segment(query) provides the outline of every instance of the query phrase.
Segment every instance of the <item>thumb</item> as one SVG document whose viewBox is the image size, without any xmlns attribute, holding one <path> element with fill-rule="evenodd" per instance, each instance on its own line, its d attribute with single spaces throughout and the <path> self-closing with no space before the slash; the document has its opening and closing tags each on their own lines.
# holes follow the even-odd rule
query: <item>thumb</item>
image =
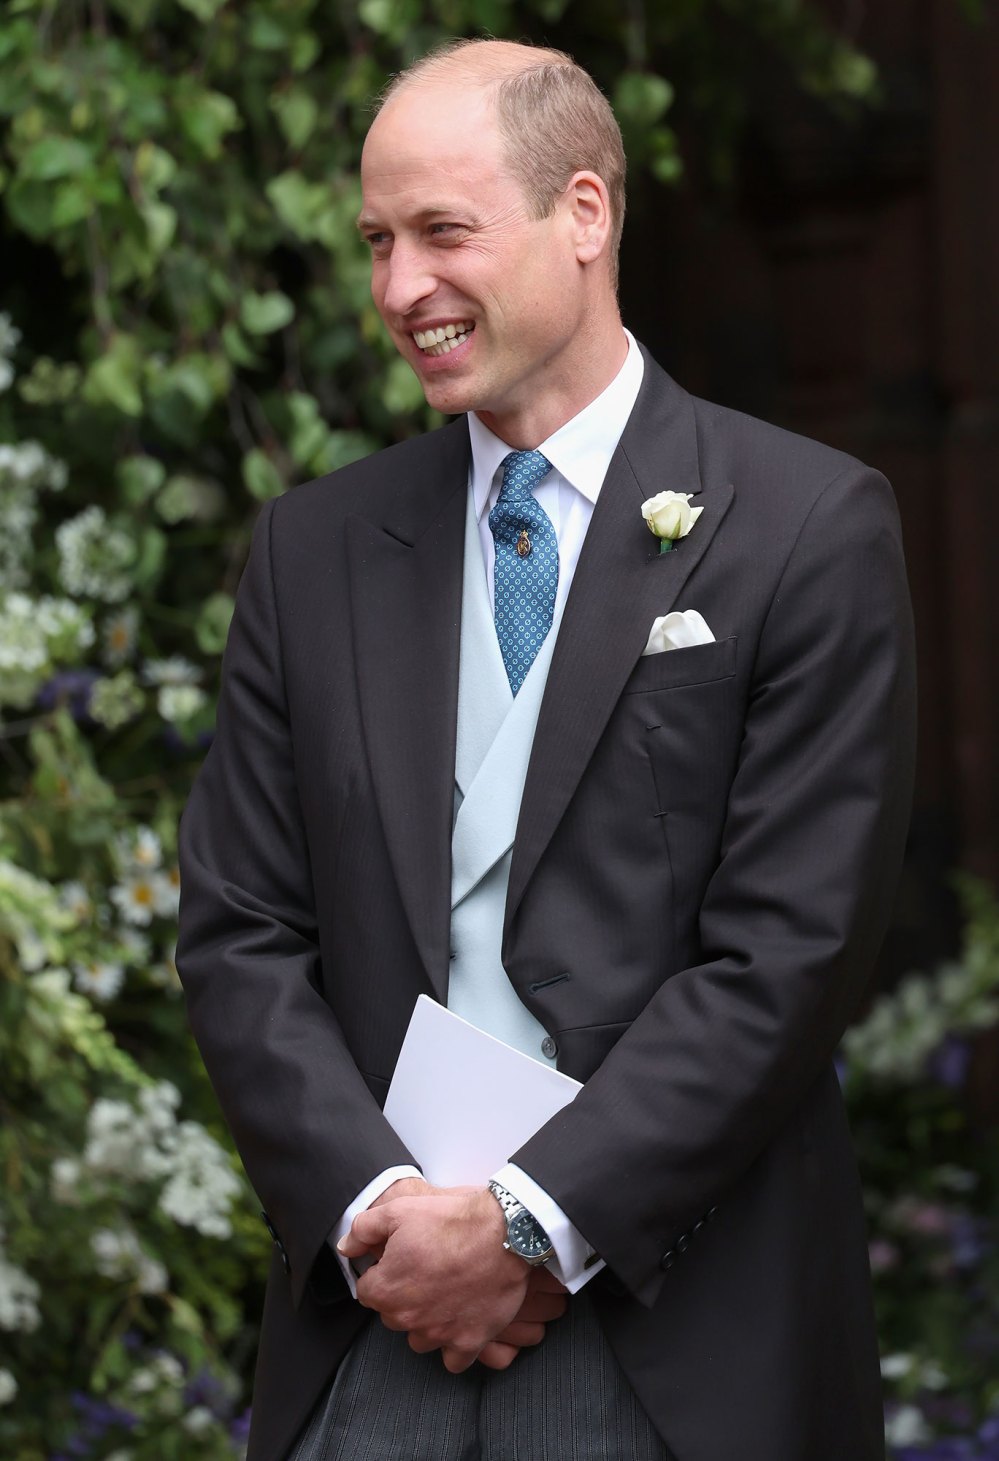
<svg viewBox="0 0 999 1461">
<path fill-rule="evenodd" d="M 385 1243 L 398 1224 L 398 1220 L 392 1211 L 392 1204 L 368 1209 L 355 1217 L 350 1230 L 337 1244 L 337 1250 L 345 1257 L 353 1258 L 383 1247 Z"/>
</svg>

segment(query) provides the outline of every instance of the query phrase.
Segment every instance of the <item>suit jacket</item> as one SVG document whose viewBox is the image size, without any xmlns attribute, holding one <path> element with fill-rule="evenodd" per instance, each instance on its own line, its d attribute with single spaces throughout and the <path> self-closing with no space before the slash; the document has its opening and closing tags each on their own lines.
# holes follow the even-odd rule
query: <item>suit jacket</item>
<svg viewBox="0 0 999 1461">
<path fill-rule="evenodd" d="M 895 506 L 885 479 L 840 453 L 691 397 L 647 360 L 644 384 L 597 501 L 565 610 L 539 720 L 513 849 L 502 961 L 521 998 L 558 1043 L 560 1068 L 587 1084 L 576 1100 L 511 1157 L 550 1192 L 609 1265 L 592 1287 L 603 1326 L 639 1397 L 679 1461 L 874 1461 L 885 1454 L 860 1189 L 831 1056 L 868 983 L 900 863 L 911 790 L 913 693 L 909 610 Z M 279 1461 L 366 1315 L 349 1297 L 325 1240 L 337 1216 L 377 1172 L 411 1157 L 379 1112 L 416 995 L 445 997 L 449 962 L 449 871 L 463 537 L 469 446 L 462 420 L 294 490 L 261 512 L 225 657 L 217 736 L 182 821 L 182 927 L 178 958 L 195 1036 L 275 1240 L 257 1371 L 249 1461 Z M 685 540 L 662 556 L 639 511 L 643 499 L 665 488 L 693 492 L 704 511 Z M 698 608 L 717 642 L 641 658 L 652 619 L 675 608 Z"/>
</svg>

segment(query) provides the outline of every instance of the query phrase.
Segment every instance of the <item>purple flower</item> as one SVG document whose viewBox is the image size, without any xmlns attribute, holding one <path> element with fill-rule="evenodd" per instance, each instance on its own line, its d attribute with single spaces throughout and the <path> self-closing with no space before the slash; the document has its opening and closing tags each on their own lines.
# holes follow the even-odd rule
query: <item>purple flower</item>
<svg viewBox="0 0 999 1461">
<path fill-rule="evenodd" d="M 931 1078 L 941 1085 L 952 1090 L 962 1090 L 966 1082 L 971 1056 L 971 1047 L 968 1041 L 954 1035 L 947 1035 L 929 1056 L 927 1062 L 927 1071 Z"/>
<path fill-rule="evenodd" d="M 899 1250 L 893 1243 L 883 1238 L 873 1238 L 869 1245 L 869 1260 L 872 1273 L 876 1274 L 890 1271 L 899 1265 Z"/>
<path fill-rule="evenodd" d="M 992 1246 L 985 1239 L 987 1225 L 982 1219 L 967 1213 L 962 1213 L 957 1215 L 953 1224 L 951 1236 L 953 1261 L 956 1268 L 969 1269 L 977 1268 Z"/>
<path fill-rule="evenodd" d="M 232 1412 L 233 1404 L 230 1391 L 222 1381 L 208 1370 L 204 1368 L 194 1374 L 185 1386 L 184 1395 L 185 1405 L 189 1409 L 199 1405 L 208 1408 L 218 1418 L 227 1419 Z"/>
<path fill-rule="evenodd" d="M 95 683 L 100 677 L 96 671 L 88 669 L 72 669 L 58 672 L 42 685 L 37 696 L 38 706 L 45 710 L 53 710 L 58 706 L 65 705 L 76 722 L 89 721 L 89 706 L 91 693 Z"/>
<path fill-rule="evenodd" d="M 251 1414 L 249 1407 L 231 1423 L 229 1430 L 230 1437 L 235 1444 L 245 1445 L 249 1437 Z"/>
</svg>

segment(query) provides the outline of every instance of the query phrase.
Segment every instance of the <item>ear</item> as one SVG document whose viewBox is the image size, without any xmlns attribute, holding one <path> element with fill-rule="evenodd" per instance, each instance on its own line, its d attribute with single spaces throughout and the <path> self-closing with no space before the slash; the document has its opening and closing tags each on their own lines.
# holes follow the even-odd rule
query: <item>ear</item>
<svg viewBox="0 0 999 1461">
<path fill-rule="evenodd" d="M 582 171 L 575 174 L 569 182 L 566 192 L 577 259 L 582 264 L 594 263 L 607 249 L 611 233 L 612 223 L 608 191 L 602 179 L 594 172 Z"/>
</svg>

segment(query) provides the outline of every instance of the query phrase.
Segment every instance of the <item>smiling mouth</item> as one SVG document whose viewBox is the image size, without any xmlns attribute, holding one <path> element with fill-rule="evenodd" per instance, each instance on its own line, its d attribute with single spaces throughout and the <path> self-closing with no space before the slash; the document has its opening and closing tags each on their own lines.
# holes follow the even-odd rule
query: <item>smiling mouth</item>
<svg viewBox="0 0 999 1461">
<path fill-rule="evenodd" d="M 474 322 L 460 321 L 425 331 L 412 331 L 413 341 L 423 353 L 432 357 L 442 356 L 455 349 L 466 341 L 475 328 Z"/>
</svg>

